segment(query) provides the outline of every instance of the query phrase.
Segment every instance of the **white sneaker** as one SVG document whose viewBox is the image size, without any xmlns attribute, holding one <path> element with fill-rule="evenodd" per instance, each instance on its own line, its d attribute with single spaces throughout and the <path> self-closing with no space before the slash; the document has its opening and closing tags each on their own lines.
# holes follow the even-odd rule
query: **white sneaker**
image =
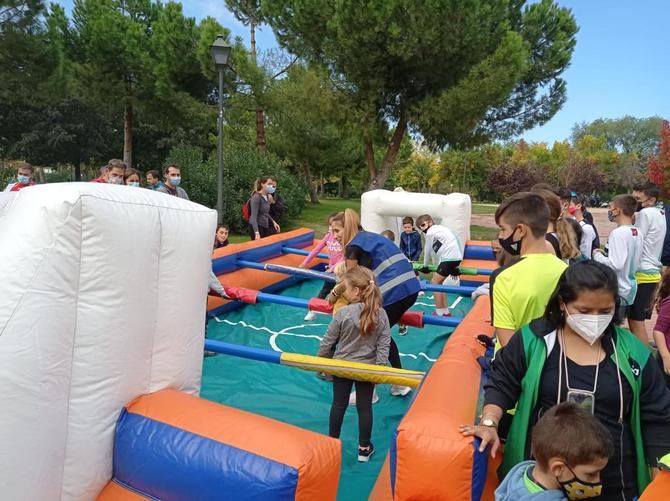
<svg viewBox="0 0 670 501">
<path fill-rule="evenodd" d="M 354 390 L 350 395 L 349 401 L 349 405 L 356 405 L 356 393 Z M 379 397 L 376 391 L 376 386 L 373 392 L 372 404 L 376 404 L 379 400 Z"/>
<path fill-rule="evenodd" d="M 419 291 L 418 296 L 420 297 L 425 296 L 425 292 L 423 291 Z"/>
<path fill-rule="evenodd" d="M 407 395 L 411 392 L 411 388 L 407 386 L 396 385 L 392 385 L 390 390 L 390 394 L 393 396 L 403 396 L 403 397 Z"/>
<path fill-rule="evenodd" d="M 304 318 L 304 321 L 311 321 L 315 320 L 316 316 L 316 312 L 312 311 L 309 311 Z"/>
<path fill-rule="evenodd" d="M 406 335 L 408 331 L 408 327 L 406 325 L 402 325 L 400 326 L 399 327 L 398 333 L 400 336 L 404 336 Z"/>
</svg>

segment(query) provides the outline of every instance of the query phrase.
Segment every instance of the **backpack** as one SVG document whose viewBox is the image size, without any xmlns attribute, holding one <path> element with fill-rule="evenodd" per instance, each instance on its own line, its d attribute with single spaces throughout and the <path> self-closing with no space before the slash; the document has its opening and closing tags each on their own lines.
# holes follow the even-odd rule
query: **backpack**
<svg viewBox="0 0 670 501">
<path fill-rule="evenodd" d="M 242 209 L 242 215 L 246 223 L 247 222 L 248 224 L 250 217 L 250 205 L 251 197 L 243 204 Z"/>
</svg>

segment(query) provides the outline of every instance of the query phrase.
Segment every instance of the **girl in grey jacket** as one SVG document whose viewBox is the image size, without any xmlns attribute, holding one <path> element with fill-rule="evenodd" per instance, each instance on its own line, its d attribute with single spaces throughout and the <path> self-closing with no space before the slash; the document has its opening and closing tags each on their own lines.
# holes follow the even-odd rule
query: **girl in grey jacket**
<svg viewBox="0 0 670 501">
<path fill-rule="evenodd" d="M 390 342 L 390 330 L 388 318 L 382 307 L 381 293 L 375 282 L 373 273 L 367 268 L 357 266 L 344 275 L 345 290 L 344 295 L 352 304 L 344 307 L 335 314 L 320 347 L 318 355 L 326 357 L 364 363 L 382 365 L 387 365 Z M 359 437 L 358 458 L 359 462 L 367 462 L 374 451 L 374 447 L 370 440 L 372 428 L 372 400 L 374 388 L 373 383 L 342 378 L 333 376 L 333 402 L 331 408 L 329 426 L 329 436 L 339 438 L 343 420 L 349 401 L 349 396 L 354 385 L 356 389 L 356 404 L 359 421 Z"/>
</svg>

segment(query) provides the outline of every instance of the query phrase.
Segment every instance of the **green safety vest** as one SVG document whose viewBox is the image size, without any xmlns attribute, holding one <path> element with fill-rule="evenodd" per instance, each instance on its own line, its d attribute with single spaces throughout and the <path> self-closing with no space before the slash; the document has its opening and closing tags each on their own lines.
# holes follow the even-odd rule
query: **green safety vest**
<svg viewBox="0 0 670 501">
<path fill-rule="evenodd" d="M 517 464 L 527 459 L 525 455 L 527 441 L 529 440 L 529 429 L 530 417 L 537 404 L 541 374 L 548 354 L 545 339 L 536 335 L 528 324 L 521 329 L 527 370 L 521 382 L 521 393 L 505 446 L 503 460 L 498 474 L 501 479 Z M 650 356 L 648 349 L 627 330 L 619 327 L 615 327 L 617 335 L 615 345 L 616 352 L 621 363 L 619 369 L 631 386 L 633 394 L 633 402 L 630 422 L 635 444 L 637 481 L 639 490 L 641 493 L 651 480 L 649 468 L 646 462 L 641 430 L 640 410 L 641 374 Z M 636 379 L 628 362 L 631 357 L 640 365 L 640 374 Z M 613 352 L 611 359 L 616 360 Z"/>
</svg>

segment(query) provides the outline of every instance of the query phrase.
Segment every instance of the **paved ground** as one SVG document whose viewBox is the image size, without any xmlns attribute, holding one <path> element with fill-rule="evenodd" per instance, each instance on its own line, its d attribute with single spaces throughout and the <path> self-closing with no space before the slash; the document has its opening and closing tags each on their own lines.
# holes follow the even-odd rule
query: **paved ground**
<svg viewBox="0 0 670 501">
<path fill-rule="evenodd" d="M 598 230 L 602 244 L 606 243 L 608 234 L 614 229 L 616 225 L 608 221 L 607 216 L 607 209 L 595 208 L 590 210 L 594 217 L 594 223 Z M 493 214 L 491 215 L 473 214 L 471 217 L 471 224 L 486 227 L 495 228 L 496 226 Z"/>
</svg>

